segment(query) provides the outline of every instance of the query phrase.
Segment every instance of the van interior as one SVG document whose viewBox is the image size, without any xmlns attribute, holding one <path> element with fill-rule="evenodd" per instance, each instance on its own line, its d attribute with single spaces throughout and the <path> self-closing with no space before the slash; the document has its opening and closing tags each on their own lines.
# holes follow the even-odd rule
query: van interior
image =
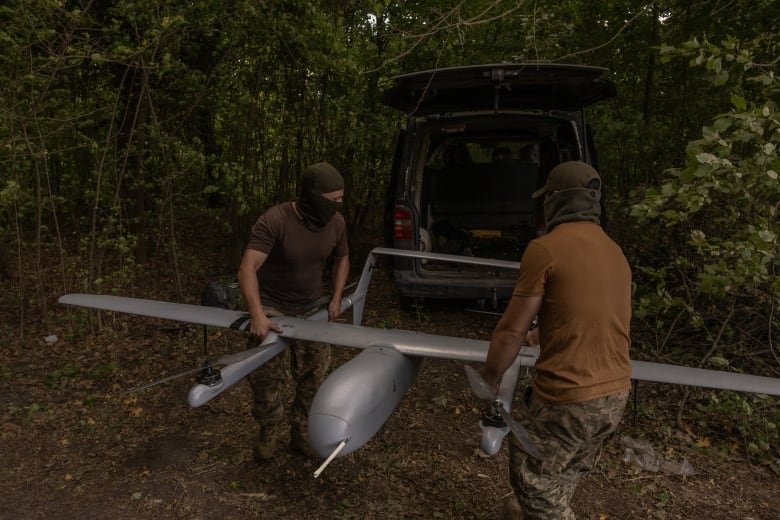
<svg viewBox="0 0 780 520">
<path fill-rule="evenodd" d="M 514 128 L 498 133 L 481 133 L 464 122 L 431 131 L 423 149 L 419 150 L 418 175 L 413 175 L 410 191 L 417 205 L 420 225 L 420 247 L 424 251 L 518 261 L 528 242 L 543 231 L 542 202 L 532 199 L 533 192 L 543 184 L 550 169 L 560 162 L 579 158 L 575 129 L 569 120 L 550 120 L 548 126 L 540 127 L 540 119 L 536 116 L 533 128 Z M 453 265 L 427 261 L 424 269 L 446 270 L 453 269 Z"/>
</svg>

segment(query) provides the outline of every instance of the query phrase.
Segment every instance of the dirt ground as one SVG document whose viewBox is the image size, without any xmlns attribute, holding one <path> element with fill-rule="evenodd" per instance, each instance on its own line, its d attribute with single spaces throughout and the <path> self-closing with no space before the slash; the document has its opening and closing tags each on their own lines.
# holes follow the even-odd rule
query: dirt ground
<svg viewBox="0 0 780 520">
<path fill-rule="evenodd" d="M 479 452 L 478 404 L 470 395 L 461 363 L 428 360 L 419 378 L 382 432 L 363 448 L 333 462 L 319 478 L 312 477 L 318 464 L 282 449 L 273 462 L 258 466 L 252 459 L 250 446 L 255 430 L 251 417 L 249 387 L 244 381 L 203 407 L 191 409 L 185 401 L 193 376 L 185 376 L 130 395 L 127 390 L 198 366 L 204 359 L 202 327 L 134 317 L 103 314 L 99 331 L 93 315 L 57 305 L 52 295 L 50 330 L 25 330 L 26 339 L 20 339 L 10 304 L 4 305 L 0 349 L 4 362 L 0 377 L 0 519 L 186 519 L 305 518 L 338 519 L 409 518 L 496 518 L 512 492 L 507 477 L 507 443 L 493 459 Z M 584 477 L 573 501 L 579 519 L 780 519 L 780 476 L 746 458 L 739 439 L 724 439 L 721 431 L 676 428 L 673 416 L 681 389 L 645 384 L 639 389 L 637 412 L 628 411 L 617 435 L 608 443 L 597 469 Z M 419 309 L 400 311 L 392 286 L 384 276 L 374 276 L 363 324 L 487 339 L 497 318 L 491 315 L 468 312 L 457 306 L 426 303 Z M 663 459 L 674 462 L 688 461 L 697 472 L 692 476 L 650 472 L 623 461 L 622 437 L 647 440 Z M 213 329 L 209 331 L 209 358 L 243 349 L 243 334 Z M 727 454 L 700 440 L 716 437 L 737 447 Z M 355 354 L 352 350 L 336 348 L 334 366 Z M 54 334 L 59 338 L 49 343 L 43 338 Z"/>
</svg>

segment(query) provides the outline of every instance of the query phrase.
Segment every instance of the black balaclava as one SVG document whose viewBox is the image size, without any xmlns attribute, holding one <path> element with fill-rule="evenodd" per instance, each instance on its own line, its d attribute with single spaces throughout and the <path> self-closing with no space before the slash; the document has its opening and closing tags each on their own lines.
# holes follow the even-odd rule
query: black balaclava
<svg viewBox="0 0 780 520">
<path fill-rule="evenodd" d="M 326 162 L 320 162 L 308 167 L 301 178 L 300 195 L 296 202 L 296 206 L 302 217 L 307 228 L 316 232 L 326 225 L 340 208 L 342 204 L 323 197 L 322 194 L 344 189 L 344 182 L 342 176 L 333 166 Z"/>
</svg>

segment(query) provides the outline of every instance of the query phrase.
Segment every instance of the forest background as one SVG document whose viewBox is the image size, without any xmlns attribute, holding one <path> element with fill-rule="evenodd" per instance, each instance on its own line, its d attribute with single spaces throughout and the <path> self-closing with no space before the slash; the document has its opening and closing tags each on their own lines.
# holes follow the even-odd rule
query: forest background
<svg viewBox="0 0 780 520">
<path fill-rule="evenodd" d="M 152 280 L 159 296 L 178 301 L 196 302 L 204 281 L 234 274 L 249 226 L 266 206 L 296 197 L 296 179 L 308 163 L 327 159 L 345 175 L 347 186 L 344 211 L 358 268 L 370 248 L 381 244 L 382 207 L 397 134 L 405 116 L 381 105 L 381 93 L 394 75 L 433 68 L 506 61 L 576 63 L 607 67 L 619 97 L 589 110 L 610 209 L 610 231 L 627 253 L 635 274 L 634 358 L 779 376 L 780 287 L 778 249 L 780 190 L 778 79 L 780 2 L 775 0 L 663 1 L 388 1 L 119 0 L 115 1 L 7 0 L 0 7 L 0 338 L 8 348 L 38 348 L 58 316 L 57 296 L 73 291 L 143 296 L 137 287 Z M 774 398 L 725 392 L 690 407 L 680 401 L 678 419 L 728 431 L 745 442 L 720 448 L 740 453 L 780 473 L 780 411 Z M 219 255 L 224 271 L 208 272 L 202 257 Z M 15 376 L 6 368 L 0 376 L 8 384 Z"/>
</svg>

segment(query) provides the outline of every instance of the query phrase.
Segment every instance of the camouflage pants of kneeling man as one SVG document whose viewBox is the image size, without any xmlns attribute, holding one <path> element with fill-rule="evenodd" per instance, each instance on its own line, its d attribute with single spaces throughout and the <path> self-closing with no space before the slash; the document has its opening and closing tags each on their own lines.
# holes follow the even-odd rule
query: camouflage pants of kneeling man
<svg viewBox="0 0 780 520">
<path fill-rule="evenodd" d="M 290 439 L 290 447 L 310 458 L 315 457 L 308 446 L 307 423 L 307 416 L 317 390 L 324 380 L 330 365 L 331 355 L 330 345 L 314 342 L 296 341 L 252 373 L 248 377 L 253 393 L 252 415 L 260 427 L 253 448 L 254 460 L 261 461 L 270 459 L 284 435 L 285 416 L 284 391 L 291 376 L 295 386 L 293 399 L 289 411 Z M 266 307 L 265 312 L 270 317 L 283 315 L 274 309 Z M 260 345 L 260 339 L 254 336 L 250 341 L 250 347 Z"/>
<path fill-rule="evenodd" d="M 513 436 L 510 442 L 510 481 L 521 511 L 513 513 L 506 512 L 505 517 L 529 520 L 572 520 L 576 517 L 569 503 L 581 476 L 595 466 L 599 458 L 604 441 L 617 429 L 629 396 L 628 391 L 584 402 L 564 405 L 549 404 L 534 396 L 530 396 L 522 421 L 542 452 L 544 459 L 541 463 L 523 452 Z"/>
</svg>

